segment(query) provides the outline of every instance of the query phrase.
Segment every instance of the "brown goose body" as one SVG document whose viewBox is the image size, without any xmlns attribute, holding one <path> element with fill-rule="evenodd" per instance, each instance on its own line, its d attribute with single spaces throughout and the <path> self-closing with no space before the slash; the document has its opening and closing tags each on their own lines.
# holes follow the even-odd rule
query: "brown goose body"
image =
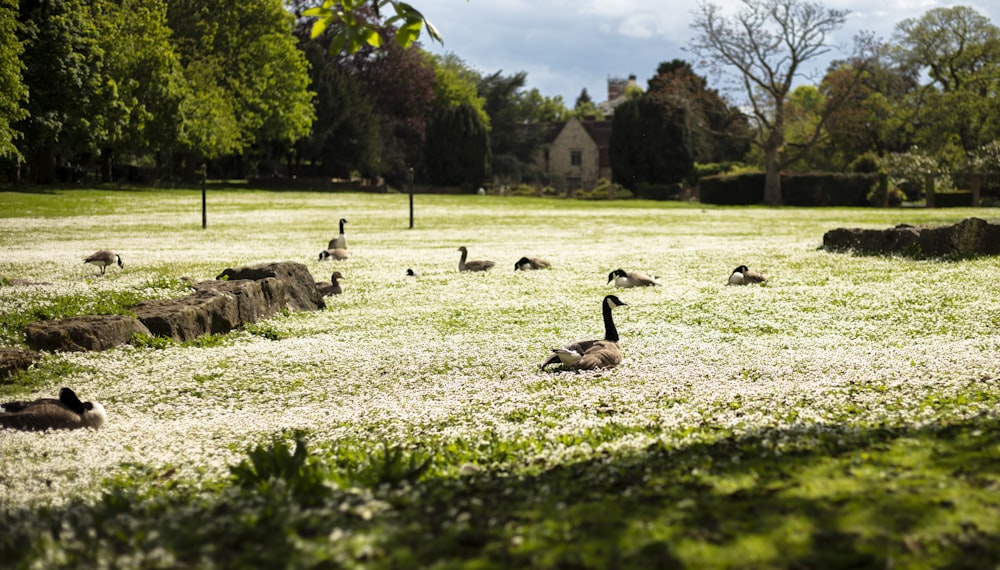
<svg viewBox="0 0 1000 570">
<path fill-rule="evenodd" d="M 612 317 L 612 309 L 618 306 L 628 306 L 615 295 L 607 295 L 602 302 L 602 312 L 605 328 L 605 335 L 603 339 L 586 340 L 573 343 L 564 347 L 552 349 L 552 355 L 540 365 L 543 370 L 548 366 L 554 364 L 561 364 L 561 370 L 590 370 L 616 367 L 622 360 L 622 354 L 618 344 L 619 338 L 617 330 Z"/>
<path fill-rule="evenodd" d="M 60 391 L 58 399 L 50 398 L 43 398 L 30 401 L 16 401 L 0 404 L 0 428 L 16 429 L 30 431 L 40 431 L 48 429 L 74 429 L 87 428 L 98 429 L 105 423 L 106 413 L 102 405 L 94 402 L 81 402 L 72 389 L 63 387 Z"/>
<path fill-rule="evenodd" d="M 494 267 L 495 262 L 487 260 L 467 260 L 467 249 L 464 245 L 458 248 L 461 253 L 461 257 L 459 263 L 459 272 L 477 272 L 486 271 Z"/>
<path fill-rule="evenodd" d="M 338 280 L 345 278 L 339 271 L 334 271 L 331 276 L 331 282 L 317 282 L 316 285 L 323 297 L 324 296 L 340 295 L 344 292 Z"/>
<path fill-rule="evenodd" d="M 106 267 L 110 265 L 116 264 L 120 267 L 123 267 L 123 262 L 120 256 L 114 252 L 109 250 L 100 250 L 84 258 L 84 263 L 94 265 L 100 267 L 102 276 L 105 273 Z"/>
<path fill-rule="evenodd" d="M 335 248 L 321 251 L 319 255 L 319 261 L 330 260 L 345 260 L 349 258 L 349 252 L 345 249 Z"/>
<path fill-rule="evenodd" d="M 609 274 L 608 279 L 609 283 L 614 281 L 616 287 L 625 288 L 652 286 L 659 286 L 660 284 L 653 278 L 641 272 L 635 271 L 626 271 L 622 269 L 616 269 Z"/>
<path fill-rule="evenodd" d="M 549 261 L 543 259 L 537 258 L 522 257 L 521 259 L 516 262 L 514 267 L 515 271 L 520 270 L 536 270 L 549 268 L 551 265 Z"/>
<path fill-rule="evenodd" d="M 767 278 L 763 275 L 757 272 L 751 270 L 745 265 L 740 265 L 731 274 L 728 280 L 728 284 L 733 285 L 743 285 L 763 283 L 767 283 Z"/>
</svg>

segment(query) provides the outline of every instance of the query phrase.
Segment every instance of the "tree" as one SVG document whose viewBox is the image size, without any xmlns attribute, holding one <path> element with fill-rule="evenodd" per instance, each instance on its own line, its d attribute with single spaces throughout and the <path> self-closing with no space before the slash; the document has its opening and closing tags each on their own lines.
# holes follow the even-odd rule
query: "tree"
<svg viewBox="0 0 1000 570">
<path fill-rule="evenodd" d="M 26 110 L 22 106 L 29 94 L 22 80 L 24 65 L 20 57 L 24 49 L 15 32 L 17 25 L 17 3 L 13 0 L 0 0 L 0 159 L 5 158 L 21 159 L 15 142 L 21 133 L 15 129 L 15 124 L 26 117 Z"/>
<path fill-rule="evenodd" d="M 520 179 L 532 168 L 535 153 L 541 141 L 540 130 L 527 127 L 529 109 L 521 104 L 521 90 L 526 82 L 527 72 L 519 72 L 510 76 L 503 76 L 501 70 L 493 74 L 485 77 L 479 82 L 479 94 L 485 98 L 485 108 L 491 122 L 491 138 L 492 173 L 510 179 Z"/>
<path fill-rule="evenodd" d="M 689 122 L 692 116 L 688 101 L 683 98 L 665 95 L 648 94 L 640 98 L 627 101 L 617 107 L 612 120 L 612 132 L 609 151 L 612 168 L 617 182 L 634 191 L 644 184 L 674 184 L 682 181 L 694 171 L 694 153 L 691 126 Z"/>
<path fill-rule="evenodd" d="M 102 135 L 103 113 L 108 107 L 105 77 L 103 73 L 104 55 L 100 45 L 100 31 L 92 18 L 89 4 L 81 0 L 41 0 L 21 3 L 18 32 L 24 49 L 22 60 L 24 66 L 23 81 L 28 90 L 25 117 L 14 126 L 23 135 L 17 143 L 20 154 L 25 157 L 35 182 L 45 184 L 56 182 L 56 161 L 93 148 L 96 139 Z"/>
<path fill-rule="evenodd" d="M 342 69 L 337 60 L 329 56 L 327 48 L 316 42 L 309 42 L 304 47 L 311 66 L 312 88 L 316 93 L 316 117 L 309 136 L 297 143 L 298 157 L 319 164 L 323 174 L 347 179 L 355 170 L 368 179 L 382 174 L 380 151 L 382 146 L 380 123 L 374 106 L 367 94 L 365 84 Z"/>
<path fill-rule="evenodd" d="M 526 92 L 523 92 L 519 98 L 520 112 L 528 123 L 542 123 L 562 121 L 567 120 L 571 114 L 565 105 L 561 94 L 551 97 L 542 95 L 536 87 Z"/>
<path fill-rule="evenodd" d="M 423 29 L 434 40 L 441 42 L 442 38 L 438 31 L 421 13 L 408 3 L 396 0 L 323 0 L 322 5 L 304 10 L 301 15 L 317 18 L 311 28 L 311 38 L 322 36 L 329 28 L 334 30 L 330 47 L 331 53 L 357 52 L 365 45 L 378 48 L 384 45 L 384 28 L 395 29 L 394 36 L 397 45 L 405 49 L 418 39 Z M 394 13 L 388 16 L 390 10 Z"/>
<path fill-rule="evenodd" d="M 442 56 L 426 52 L 422 52 L 429 64 L 433 67 L 435 75 L 434 84 L 434 98 L 435 112 L 443 108 L 454 107 L 465 104 L 470 105 L 476 112 L 480 122 L 489 129 L 489 117 L 485 110 L 485 99 L 479 95 L 477 87 L 478 83 L 481 79 L 480 73 L 471 68 L 454 53 L 449 53 Z"/>
<path fill-rule="evenodd" d="M 285 10 L 281 0 L 251 0 L 234 4 L 219 0 L 171 0 L 168 4 L 167 16 L 175 47 L 180 56 L 186 79 L 192 85 L 191 98 L 182 103 L 181 124 L 181 142 L 185 149 L 209 158 L 230 154 L 241 154 L 255 143 L 279 141 L 289 144 L 308 134 L 313 118 L 312 94 L 308 89 L 308 65 L 292 34 L 293 17 Z"/>
<path fill-rule="evenodd" d="M 841 27 L 849 11 L 824 8 L 821 4 L 799 0 L 743 0 L 744 9 L 733 17 L 724 17 L 719 6 L 702 2 L 691 26 L 697 33 L 690 46 L 692 52 L 708 61 L 716 70 L 735 69 L 738 81 L 749 101 L 757 131 L 757 143 L 763 148 L 766 174 L 764 199 L 767 204 L 781 203 L 780 170 L 783 162 L 785 102 L 796 78 L 800 76 L 805 63 L 828 52 L 827 35 Z"/>
<path fill-rule="evenodd" d="M 466 102 L 458 105 L 438 108 L 428 126 L 426 159 L 428 178 L 434 184 L 453 186 L 458 185 L 469 187 L 478 186 L 487 175 L 490 161 L 489 135 L 475 108 Z"/>
<path fill-rule="evenodd" d="M 904 20 L 897 25 L 894 41 L 897 45 L 894 55 L 897 62 L 916 76 L 928 77 L 928 81 L 909 102 L 909 106 L 917 111 L 916 122 L 924 127 L 918 135 L 924 145 L 938 150 L 948 144 L 942 133 L 956 133 L 963 149 L 970 152 L 1000 135 L 1000 29 L 967 5 L 950 8 L 934 8 L 919 18 Z"/>
<path fill-rule="evenodd" d="M 730 160 L 735 161 L 742 160 L 749 147 L 750 133 L 746 117 L 738 107 L 731 105 L 714 89 L 710 89 L 705 78 L 696 74 L 686 61 L 675 59 L 669 62 L 663 62 L 658 66 L 657 74 L 648 81 L 648 94 L 661 96 L 657 100 L 668 102 L 677 98 L 685 100 L 691 114 L 689 118 L 692 129 L 694 160 L 704 163 Z"/>
</svg>

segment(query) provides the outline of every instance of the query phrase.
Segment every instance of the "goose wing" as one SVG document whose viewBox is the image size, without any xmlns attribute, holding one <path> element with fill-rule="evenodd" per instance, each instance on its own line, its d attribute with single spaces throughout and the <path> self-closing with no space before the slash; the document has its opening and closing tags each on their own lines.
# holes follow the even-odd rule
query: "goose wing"
<svg viewBox="0 0 1000 570">
<path fill-rule="evenodd" d="M 542 363 L 541 368 L 543 369 L 552 364 L 562 364 L 564 368 L 570 365 L 571 361 L 580 362 L 577 358 L 571 355 L 579 355 L 582 357 L 592 347 L 597 343 L 605 341 L 596 339 L 590 340 L 579 341 L 565 346 L 561 348 L 553 348 L 552 353 L 548 359 Z"/>
<path fill-rule="evenodd" d="M 19 411 L 9 411 L 0 413 L 0 426 L 7 428 L 33 431 L 49 429 L 71 429 L 85 427 L 82 415 L 71 410 L 57 400 L 47 399 L 29 403 L 29 405 Z M 5 404 L 4 410 L 8 409 Z"/>
<path fill-rule="evenodd" d="M 566 369 L 575 370 L 587 370 L 616 367 L 622 360 L 622 354 L 616 342 L 601 340 L 596 342 L 589 348 L 585 351 L 579 361 L 570 365 L 565 366 Z"/>
</svg>

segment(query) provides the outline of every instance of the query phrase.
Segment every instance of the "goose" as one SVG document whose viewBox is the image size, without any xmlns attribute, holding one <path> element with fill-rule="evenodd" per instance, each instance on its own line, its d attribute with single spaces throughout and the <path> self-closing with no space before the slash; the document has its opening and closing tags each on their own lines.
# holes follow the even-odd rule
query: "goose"
<svg viewBox="0 0 1000 570">
<path fill-rule="evenodd" d="M 336 248 L 324 250 L 319 253 L 319 261 L 332 259 L 337 260 L 345 260 L 349 258 L 349 253 L 346 249 Z"/>
<path fill-rule="evenodd" d="M 643 273 L 635 271 L 626 271 L 622 269 L 616 269 L 609 274 L 608 279 L 609 284 L 613 279 L 616 287 L 624 288 L 628 288 L 644 286 L 656 286 L 661 285 L 655 279 Z"/>
<path fill-rule="evenodd" d="M 123 262 L 120 255 L 108 250 L 99 250 L 84 259 L 84 263 L 101 267 L 101 274 L 104 275 L 107 266 L 117 263 L 118 267 L 123 267 Z"/>
<path fill-rule="evenodd" d="M 316 285 L 323 297 L 324 296 L 339 295 L 343 293 L 342 287 L 337 280 L 345 277 L 338 271 L 334 271 L 331 276 L 331 282 L 317 282 Z"/>
<path fill-rule="evenodd" d="M 622 361 L 622 354 L 618 345 L 619 338 L 618 333 L 612 318 L 612 309 L 619 306 L 628 306 L 615 295 L 606 295 L 602 302 L 602 311 L 605 328 L 605 334 L 603 339 L 599 339 L 580 341 L 561 348 L 553 348 L 551 356 L 540 365 L 542 370 L 552 364 L 561 363 L 561 370 L 586 370 L 615 367 Z"/>
<path fill-rule="evenodd" d="M 535 270 L 548 268 L 552 265 L 546 259 L 523 257 L 515 263 L 514 270 Z"/>
<path fill-rule="evenodd" d="M 733 271 L 728 280 L 728 285 L 742 285 L 760 283 L 767 283 L 767 278 L 758 272 L 752 271 L 745 265 L 740 265 Z"/>
<path fill-rule="evenodd" d="M 495 262 L 486 260 L 474 260 L 466 261 L 467 255 L 467 249 L 464 245 L 457 249 L 462 252 L 459 264 L 459 271 L 462 272 L 471 271 L 475 272 L 482 271 L 487 271 L 495 265 Z"/>
<path fill-rule="evenodd" d="M 58 399 L 44 398 L 28 401 L 16 401 L 0 404 L 0 427 L 32 431 L 39 431 L 49 429 L 70 429 L 87 428 L 98 429 L 105 423 L 106 413 L 102 405 L 95 402 L 81 402 L 73 390 L 64 386 L 60 391 Z"/>
<path fill-rule="evenodd" d="M 343 218 L 339 220 L 339 236 L 329 242 L 328 249 L 347 249 L 346 239 L 344 231 L 344 224 L 349 222 Z"/>
</svg>

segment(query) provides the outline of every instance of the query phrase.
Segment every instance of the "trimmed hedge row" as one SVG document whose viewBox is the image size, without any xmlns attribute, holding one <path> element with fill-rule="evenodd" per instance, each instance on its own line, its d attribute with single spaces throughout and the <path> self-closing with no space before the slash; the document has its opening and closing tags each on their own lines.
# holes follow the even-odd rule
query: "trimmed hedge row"
<svg viewBox="0 0 1000 570">
<path fill-rule="evenodd" d="M 867 196 L 878 183 L 878 175 L 871 173 L 783 173 L 781 177 L 782 195 L 782 204 L 794 206 L 868 206 Z M 764 198 L 765 173 L 745 173 L 736 175 L 703 177 L 699 180 L 700 202 L 721 205 L 745 205 L 762 203 Z"/>
</svg>

